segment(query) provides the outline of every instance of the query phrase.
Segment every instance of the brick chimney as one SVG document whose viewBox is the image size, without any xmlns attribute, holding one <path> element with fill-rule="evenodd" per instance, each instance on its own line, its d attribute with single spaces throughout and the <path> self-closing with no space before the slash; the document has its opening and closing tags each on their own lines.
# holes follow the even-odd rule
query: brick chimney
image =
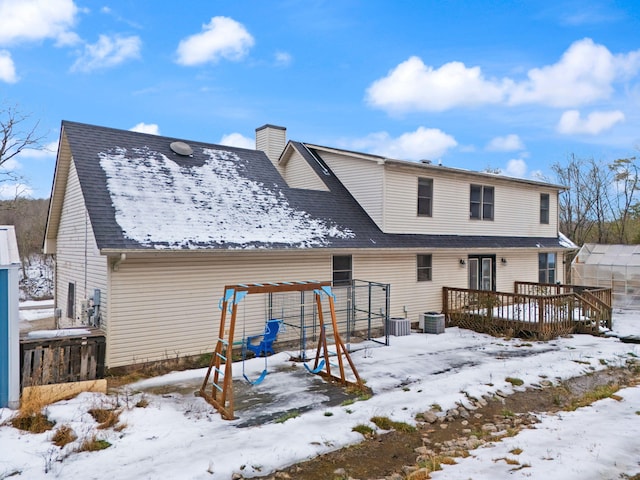
<svg viewBox="0 0 640 480">
<path fill-rule="evenodd" d="M 284 127 L 266 124 L 256 129 L 256 150 L 264 151 L 273 164 L 277 166 L 278 160 L 286 145 L 286 128 Z"/>
</svg>

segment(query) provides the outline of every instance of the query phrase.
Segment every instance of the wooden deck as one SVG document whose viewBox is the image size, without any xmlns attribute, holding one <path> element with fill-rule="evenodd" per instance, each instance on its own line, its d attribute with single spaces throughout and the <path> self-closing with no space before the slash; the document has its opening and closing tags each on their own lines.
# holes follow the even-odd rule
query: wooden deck
<svg viewBox="0 0 640 480">
<path fill-rule="evenodd" d="M 612 309 L 611 304 L 611 289 L 585 286 L 546 284 L 526 282 L 514 282 L 514 293 L 464 289 L 447 287 L 443 287 L 443 310 L 448 326 L 457 326 L 488 334 L 530 337 L 548 339 L 567 334 L 576 333 L 600 334 L 601 328 L 611 328 Z"/>
</svg>

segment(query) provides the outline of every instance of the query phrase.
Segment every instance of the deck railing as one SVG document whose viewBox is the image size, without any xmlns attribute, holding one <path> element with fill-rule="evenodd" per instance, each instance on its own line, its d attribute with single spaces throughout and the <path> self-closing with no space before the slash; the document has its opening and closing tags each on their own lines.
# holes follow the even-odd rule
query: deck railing
<svg viewBox="0 0 640 480">
<path fill-rule="evenodd" d="M 612 289 L 608 288 L 579 285 L 548 284 L 542 283 L 516 281 L 514 284 L 514 292 L 521 293 L 539 295 L 547 295 L 555 292 L 556 294 L 567 293 L 581 297 L 587 303 L 597 310 L 594 315 L 596 316 L 600 327 L 611 329 L 612 325 Z"/>
<path fill-rule="evenodd" d="M 610 290 L 597 288 L 523 282 L 515 282 L 515 293 L 443 287 L 443 309 L 448 325 L 461 327 L 492 334 L 522 336 L 535 336 L 539 338 L 551 338 L 561 335 L 576 332 L 597 333 L 602 326 L 611 327 L 611 306 L 605 302 L 610 296 Z"/>
</svg>

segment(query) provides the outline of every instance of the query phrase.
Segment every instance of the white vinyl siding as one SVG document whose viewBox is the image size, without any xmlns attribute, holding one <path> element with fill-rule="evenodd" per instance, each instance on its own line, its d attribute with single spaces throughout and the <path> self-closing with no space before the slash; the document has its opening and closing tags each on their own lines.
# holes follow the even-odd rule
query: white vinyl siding
<svg viewBox="0 0 640 480">
<path fill-rule="evenodd" d="M 433 178 L 433 209 L 431 217 L 416 216 L 415 205 L 417 194 L 417 178 L 428 173 L 416 173 L 405 169 L 389 168 L 385 170 L 384 223 L 386 233 L 444 234 L 449 235 L 483 235 L 553 237 L 557 236 L 557 225 L 554 221 L 547 224 L 540 224 L 540 199 L 541 187 L 502 180 L 489 184 L 490 179 L 483 178 L 481 182 L 469 175 L 453 175 L 446 171 L 439 172 L 435 168 L 428 172 L 429 178 Z M 493 221 L 481 222 L 469 218 L 469 192 L 471 183 L 480 183 L 494 187 L 494 198 Z M 557 218 L 557 195 L 550 194 L 549 213 L 550 218 Z M 554 191 L 547 189 L 545 193 Z"/>
<path fill-rule="evenodd" d="M 383 232 L 385 230 L 383 214 L 384 170 L 384 166 L 373 161 L 334 154 L 330 152 L 322 152 L 321 157 L 351 194 Z M 415 193 L 411 204 L 406 205 L 415 217 L 415 204 L 417 193 Z M 414 190 L 417 189 L 417 181 L 415 181 Z"/>
<path fill-rule="evenodd" d="M 283 176 L 289 187 L 325 191 L 329 191 L 329 189 L 304 158 L 298 152 L 294 150 L 292 154 L 286 159 L 286 163 L 280 169 Z"/>
<path fill-rule="evenodd" d="M 217 306 L 225 285 L 274 281 L 309 280 L 330 280 L 332 275 L 332 253 L 273 252 L 253 253 L 248 252 L 230 253 L 218 254 L 166 254 L 160 258 L 127 258 L 111 276 L 110 311 L 107 352 L 107 366 L 112 367 L 211 352 L 219 332 L 220 311 Z M 398 253 L 371 250 L 352 253 L 353 278 L 391 284 L 390 317 L 408 317 L 412 321 L 418 321 L 423 312 L 442 310 L 442 286 L 467 288 L 467 268 L 460 265 L 461 251 L 432 252 L 432 282 L 418 282 L 416 276 L 416 256 L 420 251 Z M 514 280 L 537 281 L 538 252 L 534 250 L 524 251 L 490 251 L 488 253 L 509 259 L 506 265 L 496 262 L 497 290 L 512 291 Z M 243 337 L 261 333 L 269 313 L 266 295 L 248 295 L 239 305 L 234 340 L 241 343 Z M 289 326 L 278 340 L 297 340 L 299 331 Z M 277 318 L 279 311 L 273 311 L 271 316 Z"/>
<path fill-rule="evenodd" d="M 459 253 L 432 253 L 432 280 L 427 282 L 418 282 L 416 274 L 416 252 L 408 253 L 390 253 L 378 254 L 372 252 L 353 255 L 354 278 L 368 280 L 390 284 L 390 317 L 408 317 L 412 322 L 419 321 L 421 314 L 428 311 L 440 311 L 442 307 L 442 285 L 465 287 L 466 282 L 466 271 L 458 266 Z"/>
<path fill-rule="evenodd" d="M 74 325 L 80 325 L 82 313 L 81 308 L 81 302 L 93 297 L 94 289 L 100 288 L 104 301 L 107 288 L 107 264 L 106 257 L 100 255 L 85 206 L 74 164 L 71 161 L 67 182 L 66 194 L 63 202 L 57 238 L 56 269 L 55 287 L 56 307 L 61 309 L 64 317 L 67 313 L 68 283 L 75 283 L 75 316 L 72 320 Z M 103 322 L 107 317 L 107 312 L 103 309 Z M 107 305 L 103 300 L 104 309 Z"/>
<path fill-rule="evenodd" d="M 281 254 L 221 253 L 217 255 L 194 255 L 186 258 L 182 255 L 168 255 L 161 259 L 155 258 L 146 260 L 130 258 L 120 264 L 118 271 L 112 272 L 111 303 L 107 356 L 108 367 L 113 367 L 190 355 L 196 355 L 212 351 L 219 333 L 220 311 L 217 304 L 223 295 L 224 286 L 243 283 L 301 280 L 331 280 L 331 255 L 327 253 L 311 255 Z M 242 341 L 243 336 L 262 333 L 268 312 L 266 295 L 248 295 L 238 306 L 238 314 L 234 338 L 236 342 Z M 293 337 L 298 333 L 291 329 Z"/>
<path fill-rule="evenodd" d="M 265 125 L 264 128 L 260 128 L 256 130 L 256 150 L 260 150 L 264 152 L 274 165 L 277 165 L 278 160 L 285 146 L 286 140 L 286 128 L 281 127 Z"/>
</svg>

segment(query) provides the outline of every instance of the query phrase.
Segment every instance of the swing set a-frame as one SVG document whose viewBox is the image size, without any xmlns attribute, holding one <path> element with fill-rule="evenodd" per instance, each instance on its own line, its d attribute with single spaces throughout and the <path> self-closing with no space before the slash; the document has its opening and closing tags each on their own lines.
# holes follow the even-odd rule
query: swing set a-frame
<svg viewBox="0 0 640 480">
<path fill-rule="evenodd" d="M 306 368 L 312 373 L 320 375 L 328 380 L 363 391 L 369 391 L 361 379 L 346 347 L 340 336 L 336 316 L 334 297 L 330 282 L 310 281 L 297 281 L 293 282 L 239 284 L 225 286 L 223 296 L 220 302 L 221 316 L 219 328 L 219 334 L 206 375 L 198 394 L 218 410 L 223 418 L 229 420 L 234 419 L 234 403 L 232 361 L 232 351 L 239 303 L 249 294 L 267 294 L 271 293 L 313 291 L 319 323 L 319 336 L 313 368 Z M 323 313 L 323 299 L 328 299 L 330 322 L 326 324 Z M 331 369 L 330 355 L 338 360 L 337 373 Z M 329 352 L 328 336 L 334 339 L 335 352 Z M 355 381 L 347 379 L 345 360 Z M 326 335 L 329 328 L 331 335 Z"/>
</svg>

